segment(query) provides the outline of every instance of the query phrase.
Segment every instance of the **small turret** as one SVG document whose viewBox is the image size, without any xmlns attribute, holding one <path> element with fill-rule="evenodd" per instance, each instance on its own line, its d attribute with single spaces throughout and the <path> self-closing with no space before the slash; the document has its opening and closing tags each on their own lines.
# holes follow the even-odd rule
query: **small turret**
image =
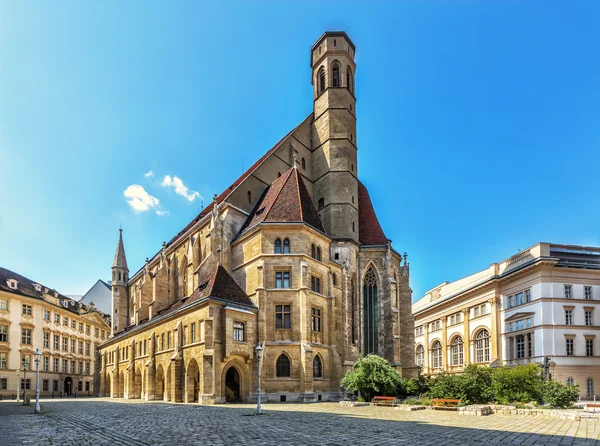
<svg viewBox="0 0 600 446">
<path fill-rule="evenodd" d="M 128 294 L 127 289 L 128 273 L 129 273 L 122 236 L 122 229 L 119 229 L 119 239 L 112 267 L 112 285 L 111 289 L 112 299 L 112 334 L 124 329 L 127 325 L 128 317 Z"/>
</svg>

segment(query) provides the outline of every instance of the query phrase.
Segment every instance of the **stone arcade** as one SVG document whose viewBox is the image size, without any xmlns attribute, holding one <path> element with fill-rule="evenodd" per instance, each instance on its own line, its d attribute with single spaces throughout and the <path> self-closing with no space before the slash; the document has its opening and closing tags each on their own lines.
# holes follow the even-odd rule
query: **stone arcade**
<svg viewBox="0 0 600 446">
<path fill-rule="evenodd" d="M 340 380 L 361 354 L 376 353 L 388 359 L 404 377 L 415 377 L 413 323 L 408 262 L 391 245 L 380 226 L 365 186 L 358 179 L 355 88 L 354 44 L 344 32 L 326 32 L 311 48 L 312 83 L 314 87 L 314 111 L 220 195 L 130 278 L 121 233 L 113 266 L 112 308 L 113 338 L 101 346 L 100 394 L 115 397 L 210 403 L 255 400 L 257 383 L 257 362 L 254 349 L 260 342 L 264 347 L 262 386 L 267 401 L 305 401 L 336 400 L 341 397 Z"/>
</svg>

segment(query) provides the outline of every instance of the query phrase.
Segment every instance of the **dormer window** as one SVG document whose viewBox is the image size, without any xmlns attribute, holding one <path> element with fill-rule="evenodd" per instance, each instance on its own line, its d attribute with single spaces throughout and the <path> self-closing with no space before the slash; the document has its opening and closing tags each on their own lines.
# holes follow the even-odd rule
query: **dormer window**
<svg viewBox="0 0 600 446">
<path fill-rule="evenodd" d="M 36 291 L 41 292 L 42 288 L 41 285 L 36 283 L 37 284 L 33 284 L 33 285 L 36 290 Z"/>
<path fill-rule="evenodd" d="M 16 290 L 18 286 L 18 281 L 17 281 L 14 279 L 8 279 L 7 282 L 9 288 Z"/>
</svg>

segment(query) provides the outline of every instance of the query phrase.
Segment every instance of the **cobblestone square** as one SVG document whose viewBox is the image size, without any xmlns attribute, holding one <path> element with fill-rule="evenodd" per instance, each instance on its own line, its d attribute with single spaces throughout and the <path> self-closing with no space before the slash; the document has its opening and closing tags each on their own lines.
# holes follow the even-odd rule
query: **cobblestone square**
<svg viewBox="0 0 600 446">
<path fill-rule="evenodd" d="M 127 400 L 82 399 L 43 400 L 41 416 L 33 415 L 33 406 L 23 406 L 13 401 L 0 402 L 0 442 L 1 446 L 34 444 L 43 445 L 190 445 L 194 444 L 221 445 L 242 444 L 246 445 L 313 444 L 334 445 L 387 444 L 452 445 L 508 444 L 531 445 L 588 445 L 599 444 L 600 424 L 594 420 L 569 421 L 545 417 L 492 415 L 485 417 L 473 417 L 459 416 L 456 412 L 430 411 L 406 412 L 384 407 L 342 407 L 336 403 L 300 404 L 268 404 L 264 406 L 265 416 L 253 416 L 255 405 L 220 405 L 208 406 Z"/>
</svg>

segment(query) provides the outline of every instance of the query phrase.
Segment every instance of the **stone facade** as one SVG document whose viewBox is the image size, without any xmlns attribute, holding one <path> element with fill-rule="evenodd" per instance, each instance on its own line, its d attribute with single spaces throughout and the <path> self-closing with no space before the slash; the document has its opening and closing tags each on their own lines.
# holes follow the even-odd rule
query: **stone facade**
<svg viewBox="0 0 600 446">
<path fill-rule="evenodd" d="M 314 112 L 282 139 L 170 241 L 130 278 L 121 236 L 113 265 L 113 339 L 102 346 L 101 393 L 117 397 L 213 402 L 255 399 L 258 369 L 255 346 L 263 345 L 262 389 L 269 401 L 303 401 L 336 400 L 341 397 L 340 380 L 361 354 L 377 353 L 388 359 L 405 378 L 417 375 L 413 352 L 414 334 L 407 257 L 394 250 L 379 224 L 365 186 L 358 179 L 356 120 L 354 45 L 344 32 L 325 33 L 311 49 L 312 80 L 314 88 Z M 190 305 L 188 297 L 198 295 L 207 277 L 220 268 L 240 286 L 234 302 L 224 293 L 221 300 L 208 295 Z M 191 343 L 182 340 L 185 328 L 195 324 L 204 336 Z M 233 341 L 233 326 L 243 322 L 246 334 L 243 341 Z M 156 341 L 170 335 L 171 346 L 157 348 Z"/>
</svg>

